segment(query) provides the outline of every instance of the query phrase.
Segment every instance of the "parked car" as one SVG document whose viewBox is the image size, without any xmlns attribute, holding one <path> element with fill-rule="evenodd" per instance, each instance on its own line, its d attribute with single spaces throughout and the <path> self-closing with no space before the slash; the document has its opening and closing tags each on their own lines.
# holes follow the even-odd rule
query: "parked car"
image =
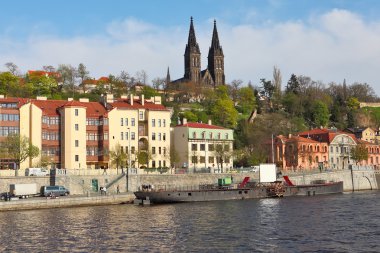
<svg viewBox="0 0 380 253">
<path fill-rule="evenodd" d="M 40 168 L 27 168 L 25 171 L 25 176 L 49 176 L 50 174 L 48 169 Z"/>
<path fill-rule="evenodd" d="M 66 196 L 70 194 L 70 191 L 63 186 L 43 186 L 42 189 L 42 195 L 46 197 L 51 196 Z"/>
</svg>

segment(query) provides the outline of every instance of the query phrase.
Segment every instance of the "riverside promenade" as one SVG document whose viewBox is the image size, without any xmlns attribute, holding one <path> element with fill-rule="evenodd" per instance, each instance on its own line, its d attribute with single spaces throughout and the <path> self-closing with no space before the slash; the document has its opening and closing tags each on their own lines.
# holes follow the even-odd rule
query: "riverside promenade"
<svg viewBox="0 0 380 253">
<path fill-rule="evenodd" d="M 0 201 L 0 211 L 21 210 L 41 209 L 56 208 L 76 207 L 85 206 L 92 206 L 107 205 L 132 203 L 134 198 L 134 193 L 122 193 L 120 194 L 111 195 L 83 196 L 79 195 L 63 197 L 58 197 L 53 199 L 42 197 L 37 197 L 26 199 L 22 199 L 7 201 Z"/>
</svg>

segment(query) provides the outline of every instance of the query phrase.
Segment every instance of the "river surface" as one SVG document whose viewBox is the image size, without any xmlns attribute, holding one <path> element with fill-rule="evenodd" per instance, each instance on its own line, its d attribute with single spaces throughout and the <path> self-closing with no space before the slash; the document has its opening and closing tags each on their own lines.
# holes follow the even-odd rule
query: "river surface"
<svg viewBox="0 0 380 253">
<path fill-rule="evenodd" d="M 241 200 L 161 205 L 153 205 L 148 207 L 125 205 L 21 211 L 0 212 L 0 252 L 174 252 L 375 252 L 380 252 L 380 191 L 374 191 L 311 197 L 293 197 L 278 199 Z"/>
</svg>

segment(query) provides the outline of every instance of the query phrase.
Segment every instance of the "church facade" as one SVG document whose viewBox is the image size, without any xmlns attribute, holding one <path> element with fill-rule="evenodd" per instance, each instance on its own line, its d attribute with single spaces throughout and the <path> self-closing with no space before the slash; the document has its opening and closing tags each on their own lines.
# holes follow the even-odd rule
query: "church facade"
<svg viewBox="0 0 380 253">
<path fill-rule="evenodd" d="M 184 59 L 184 77 L 173 81 L 170 80 L 169 68 L 167 74 L 166 82 L 174 85 L 182 83 L 191 82 L 195 84 L 200 85 L 207 87 L 214 87 L 225 84 L 224 63 L 224 57 L 223 50 L 220 44 L 219 39 L 216 23 L 214 19 L 214 24 L 211 45 L 209 49 L 208 56 L 208 64 L 207 69 L 201 70 L 201 54 L 198 43 L 197 44 L 193 20 L 192 16 L 191 18 L 188 40 L 185 50 Z"/>
</svg>

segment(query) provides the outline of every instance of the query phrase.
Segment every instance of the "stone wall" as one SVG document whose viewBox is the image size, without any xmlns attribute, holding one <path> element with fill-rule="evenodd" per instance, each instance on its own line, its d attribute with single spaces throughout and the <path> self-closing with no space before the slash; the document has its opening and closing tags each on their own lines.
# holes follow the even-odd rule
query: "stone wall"
<svg viewBox="0 0 380 253">
<path fill-rule="evenodd" d="M 153 185 L 157 188 L 169 187 L 170 188 L 189 188 L 198 186 L 200 184 L 213 184 L 217 183 L 218 179 L 229 176 L 233 176 L 233 181 L 236 183 L 240 182 L 247 176 L 254 180 L 258 180 L 258 173 L 243 173 L 239 174 L 197 174 L 153 175 L 138 175 L 134 174 L 128 176 L 128 183 L 126 176 L 121 178 L 106 191 L 111 194 L 116 193 L 116 187 L 119 185 L 120 192 L 127 192 L 127 186 L 129 192 L 135 191 L 143 184 L 148 184 Z M 91 176 L 57 175 L 55 181 L 49 177 L 0 177 L 0 192 L 4 192 L 9 191 L 9 184 L 20 183 L 36 183 L 39 190 L 41 186 L 50 185 L 50 181 L 54 181 L 56 185 L 62 185 L 68 188 L 73 195 L 100 194 L 93 190 L 93 180 L 97 180 L 98 184 L 98 188 L 112 182 L 118 175 L 101 175 Z M 352 182 L 354 182 L 354 190 L 364 190 L 377 189 L 380 184 L 380 175 L 377 175 L 378 179 L 373 171 L 353 171 L 353 178 L 350 170 L 341 171 L 321 173 L 306 175 L 290 176 L 290 179 L 296 184 L 309 184 L 314 180 L 323 179 L 327 181 L 344 181 L 344 191 L 353 191 Z"/>
</svg>

